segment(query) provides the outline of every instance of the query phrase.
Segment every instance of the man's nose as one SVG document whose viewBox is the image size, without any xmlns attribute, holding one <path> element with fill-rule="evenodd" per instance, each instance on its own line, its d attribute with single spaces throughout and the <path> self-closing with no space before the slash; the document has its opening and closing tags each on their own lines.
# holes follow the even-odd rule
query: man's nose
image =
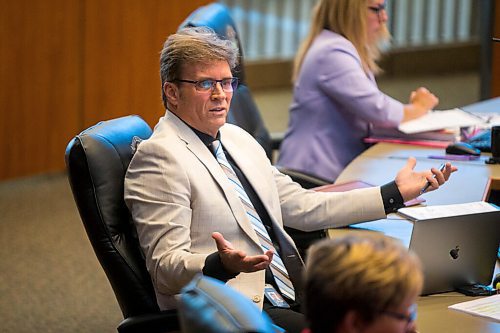
<svg viewBox="0 0 500 333">
<path fill-rule="evenodd" d="M 223 98 L 225 97 L 225 93 L 222 87 L 222 83 L 220 82 L 215 82 L 215 84 L 212 91 L 211 96 L 213 98 Z"/>
</svg>

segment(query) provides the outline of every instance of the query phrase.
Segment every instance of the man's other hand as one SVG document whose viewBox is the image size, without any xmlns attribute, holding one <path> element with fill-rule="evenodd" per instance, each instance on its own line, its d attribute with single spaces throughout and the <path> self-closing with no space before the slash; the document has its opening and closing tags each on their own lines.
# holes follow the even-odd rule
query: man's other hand
<svg viewBox="0 0 500 333">
<path fill-rule="evenodd" d="M 447 162 L 443 171 L 433 168 L 429 171 L 418 172 L 414 171 L 416 164 L 416 159 L 413 157 L 409 157 L 407 163 L 398 173 L 395 180 L 397 186 L 405 202 L 415 198 L 421 194 L 421 190 L 426 186 L 427 182 L 431 184 L 425 192 L 436 190 L 448 180 L 452 172 L 458 171 L 456 167 L 451 165 L 451 163 Z"/>
</svg>

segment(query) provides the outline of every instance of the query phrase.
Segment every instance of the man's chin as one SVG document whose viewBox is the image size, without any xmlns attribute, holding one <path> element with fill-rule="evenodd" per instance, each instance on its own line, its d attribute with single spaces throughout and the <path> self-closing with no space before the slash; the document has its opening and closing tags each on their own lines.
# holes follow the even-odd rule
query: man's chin
<svg viewBox="0 0 500 333">
<path fill-rule="evenodd" d="M 221 122 L 222 123 L 221 126 L 226 122 L 227 118 L 227 111 L 213 111 L 215 112 L 211 112 L 210 116 L 211 120 L 217 123 Z"/>
<path fill-rule="evenodd" d="M 226 122 L 227 114 L 216 117 L 212 117 L 209 122 L 212 129 L 216 129 L 215 132 L 217 132 Z"/>
</svg>

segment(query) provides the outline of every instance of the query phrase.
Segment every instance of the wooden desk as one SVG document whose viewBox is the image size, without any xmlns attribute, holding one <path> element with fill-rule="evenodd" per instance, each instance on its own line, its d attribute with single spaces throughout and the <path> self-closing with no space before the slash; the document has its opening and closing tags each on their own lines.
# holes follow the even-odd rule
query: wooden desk
<svg viewBox="0 0 500 333">
<path fill-rule="evenodd" d="M 443 161 L 427 158 L 431 155 L 440 155 L 445 154 L 441 149 L 437 149 L 395 144 L 379 143 L 366 151 L 350 163 L 337 179 L 336 184 L 356 180 L 361 180 L 374 185 L 381 185 L 393 180 L 398 170 L 404 166 L 408 157 L 413 155 L 417 160 L 416 171 L 438 166 Z M 500 333 L 500 323 L 483 318 L 448 309 L 449 305 L 474 299 L 454 292 L 441 294 L 419 297 L 417 323 L 419 331 L 423 333 L 455 333 L 484 332 L 489 333 L 496 332 Z M 480 201 L 483 197 L 486 185 L 490 177 L 500 178 L 500 165 L 488 165 L 483 162 L 488 157 L 483 157 L 475 161 L 453 161 L 452 163 L 459 168 L 447 183 L 438 190 L 424 195 L 427 205 L 450 204 Z M 332 237 L 335 233 L 347 231 L 343 230 L 331 230 L 328 234 Z M 406 225 L 401 220 L 400 227 L 404 234 Z M 400 230 L 394 230 L 390 232 L 400 232 Z"/>
<path fill-rule="evenodd" d="M 423 333 L 439 333 L 443 332 L 450 333 L 496 333 L 500 332 L 500 323 L 489 319 L 475 316 L 457 311 L 448 309 L 448 306 L 453 304 L 472 300 L 472 297 L 465 296 L 455 292 L 440 294 L 420 297 L 417 302 L 418 306 L 417 325 L 419 331 Z"/>
<path fill-rule="evenodd" d="M 398 144 L 379 143 L 367 150 L 351 162 L 337 178 L 336 183 L 342 183 L 354 180 L 361 180 L 374 185 L 381 185 L 393 180 L 398 171 L 405 165 L 408 157 L 414 156 L 417 160 L 416 170 L 423 170 L 439 166 L 442 160 L 428 159 L 429 155 L 444 155 L 444 151 L 440 149 Z M 459 170 L 453 174 L 449 181 L 437 191 L 424 194 L 427 204 L 435 205 L 442 204 L 451 204 L 480 201 L 483 196 L 489 177 L 500 178 L 500 165 L 490 165 L 483 163 L 490 156 L 481 156 L 479 160 L 471 161 L 452 161 L 453 165 L 457 166 Z"/>
</svg>

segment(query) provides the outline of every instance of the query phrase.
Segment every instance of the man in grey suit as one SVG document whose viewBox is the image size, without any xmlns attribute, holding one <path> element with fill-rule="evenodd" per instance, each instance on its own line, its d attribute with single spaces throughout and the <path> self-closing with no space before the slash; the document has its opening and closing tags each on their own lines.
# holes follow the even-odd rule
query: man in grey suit
<svg viewBox="0 0 500 333">
<path fill-rule="evenodd" d="M 220 39 L 213 31 L 205 28 L 186 28 L 170 36 L 166 41 L 160 57 L 163 100 L 167 111 L 156 126 L 150 139 L 140 143 L 128 169 L 125 181 L 125 200 L 132 214 L 160 308 L 175 308 L 175 296 L 199 272 L 218 278 L 245 295 L 268 313 L 275 322 L 290 332 L 299 332 L 304 326 L 304 319 L 297 310 L 300 299 L 300 281 L 303 264 L 293 242 L 283 229 L 283 225 L 306 231 L 343 226 L 363 221 L 384 218 L 386 214 L 402 206 L 403 202 L 419 195 L 426 182 L 430 182 L 429 190 L 434 190 L 446 181 L 456 168 L 448 164 L 442 172 L 438 170 L 414 172 L 415 159 L 410 159 L 405 167 L 399 171 L 394 182 L 382 186 L 341 193 L 322 193 L 304 189 L 273 167 L 259 144 L 246 132 L 238 127 L 225 123 L 233 92 L 238 86 L 231 72 L 237 62 L 237 48 L 229 41 Z"/>
</svg>

